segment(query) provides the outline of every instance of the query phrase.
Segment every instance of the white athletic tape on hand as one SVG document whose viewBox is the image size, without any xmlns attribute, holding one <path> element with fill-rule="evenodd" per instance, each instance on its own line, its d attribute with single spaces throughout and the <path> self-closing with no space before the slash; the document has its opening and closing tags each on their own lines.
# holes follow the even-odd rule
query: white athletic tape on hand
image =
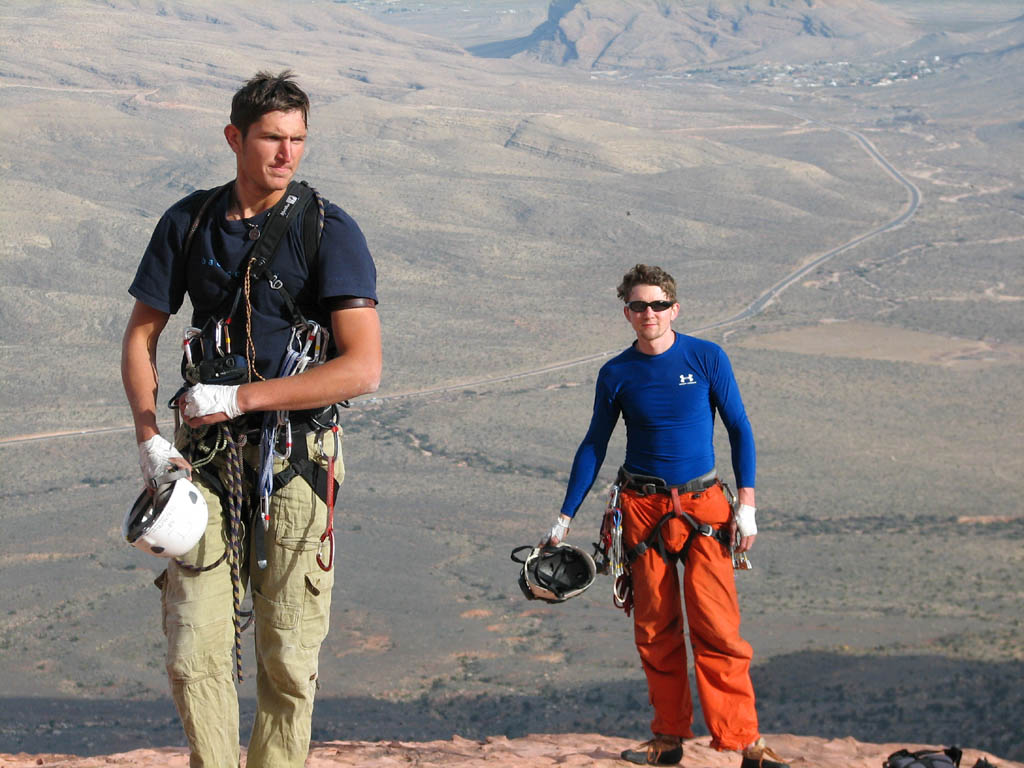
<svg viewBox="0 0 1024 768">
<path fill-rule="evenodd" d="M 223 412 L 230 420 L 243 414 L 238 405 L 238 385 L 216 385 L 196 384 L 187 391 L 184 396 L 185 404 L 184 413 L 187 418 L 196 418 Z"/>
<path fill-rule="evenodd" d="M 147 440 L 139 444 L 140 467 L 146 484 L 150 487 L 155 487 L 155 479 L 165 473 L 171 465 L 171 458 L 183 458 L 174 446 L 158 433 Z"/>
<path fill-rule="evenodd" d="M 551 529 L 548 538 L 549 540 L 554 539 L 558 542 L 564 541 L 569 531 L 571 520 L 567 515 L 560 515 Z"/>
<path fill-rule="evenodd" d="M 756 507 L 741 503 L 735 515 L 738 532 L 741 537 L 753 536 L 757 534 L 757 528 L 755 520 Z"/>
</svg>

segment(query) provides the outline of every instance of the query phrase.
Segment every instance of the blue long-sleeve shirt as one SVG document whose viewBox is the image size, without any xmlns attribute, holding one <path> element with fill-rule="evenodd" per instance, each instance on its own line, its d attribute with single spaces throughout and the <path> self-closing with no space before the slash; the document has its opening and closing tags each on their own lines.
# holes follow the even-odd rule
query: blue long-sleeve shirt
<svg viewBox="0 0 1024 768">
<path fill-rule="evenodd" d="M 679 485 L 709 472 L 715 465 L 713 441 L 714 413 L 717 409 L 729 434 L 733 469 L 738 487 L 755 487 L 756 455 L 753 434 L 728 357 L 716 343 L 676 333 L 673 345 L 661 355 L 647 355 L 638 351 L 634 345 L 606 363 L 598 373 L 593 416 L 587 434 L 577 450 L 561 512 L 572 518 L 592 486 L 604 460 L 609 439 L 621 413 L 627 428 L 625 467 L 631 473 L 660 477 L 672 485 Z"/>
</svg>

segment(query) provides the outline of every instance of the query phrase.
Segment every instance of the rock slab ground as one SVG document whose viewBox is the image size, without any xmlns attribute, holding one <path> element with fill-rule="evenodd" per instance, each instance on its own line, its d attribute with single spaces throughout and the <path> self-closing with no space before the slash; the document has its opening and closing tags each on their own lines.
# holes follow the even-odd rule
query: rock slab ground
<svg viewBox="0 0 1024 768">
<path fill-rule="evenodd" d="M 513 739 L 493 737 L 481 742 L 454 736 L 450 740 L 423 742 L 390 741 L 386 742 L 346 741 L 314 742 L 306 768 L 326 768 L 336 766 L 365 766 L 375 768 L 410 766 L 457 768 L 497 763 L 508 768 L 540 768 L 548 766 L 623 766 L 618 753 L 634 744 L 629 740 L 589 734 L 542 734 Z M 901 748 L 917 749 L 935 745 L 885 744 L 863 743 L 851 738 L 831 740 L 784 734 L 767 737 L 769 744 L 796 768 L 880 768 L 888 755 Z M 185 768 L 188 764 L 187 749 L 175 747 L 146 749 L 111 755 L 87 757 L 47 754 L 0 755 L 0 768 L 25 768 L 29 766 L 45 766 L 49 768 L 97 768 L 120 765 L 142 768 Z M 711 750 L 708 737 L 685 742 L 684 768 L 735 768 L 739 761 L 735 753 Z M 965 748 L 961 768 L 971 768 L 982 756 L 999 768 L 1024 768 L 1024 764 L 1006 761 L 985 752 Z"/>
</svg>

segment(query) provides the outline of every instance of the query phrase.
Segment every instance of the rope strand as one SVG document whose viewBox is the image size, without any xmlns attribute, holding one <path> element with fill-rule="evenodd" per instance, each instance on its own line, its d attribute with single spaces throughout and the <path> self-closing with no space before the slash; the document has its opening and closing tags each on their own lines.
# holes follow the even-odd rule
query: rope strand
<svg viewBox="0 0 1024 768">
<path fill-rule="evenodd" d="M 241 582 L 240 569 L 242 557 L 243 541 L 241 513 L 244 493 L 242 485 L 242 467 L 241 450 L 244 443 L 240 440 L 236 440 L 230 429 L 225 427 L 227 446 L 227 472 L 230 486 L 228 495 L 230 520 L 230 539 L 229 543 L 233 606 L 234 644 L 236 676 L 238 683 L 243 682 L 241 636 L 243 628 L 241 622 Z"/>
</svg>

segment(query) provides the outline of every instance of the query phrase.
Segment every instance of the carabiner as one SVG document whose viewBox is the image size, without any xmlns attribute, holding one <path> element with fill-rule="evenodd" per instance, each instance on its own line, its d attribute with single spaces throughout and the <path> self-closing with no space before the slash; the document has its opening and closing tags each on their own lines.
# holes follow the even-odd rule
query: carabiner
<svg viewBox="0 0 1024 768">
<path fill-rule="evenodd" d="M 317 448 L 321 456 L 328 461 L 335 461 L 341 456 L 341 444 L 339 436 L 340 427 L 337 424 L 329 426 L 317 433 Z M 333 453 L 329 455 L 325 450 L 323 442 L 324 436 L 327 432 L 331 432 L 333 439 Z"/>
<path fill-rule="evenodd" d="M 320 360 L 321 340 L 322 329 L 320 325 L 314 321 L 308 321 L 308 334 L 307 341 L 312 343 L 313 351 L 309 361 L 314 365 L 319 364 Z M 304 349 L 304 354 L 309 350 L 309 342 Z"/>
<path fill-rule="evenodd" d="M 323 534 L 320 539 L 320 545 L 317 552 L 316 561 L 319 567 L 324 571 L 330 571 L 333 566 L 335 551 L 335 540 L 333 528 L 329 527 Z M 326 564 L 322 559 L 321 555 L 323 544 L 326 539 L 329 543 L 329 556 Z"/>
<path fill-rule="evenodd" d="M 270 516 L 270 493 L 262 493 L 260 500 L 260 517 L 265 531 L 269 530 Z"/>
<path fill-rule="evenodd" d="M 226 327 L 227 321 L 221 320 L 216 322 L 214 329 L 214 345 L 217 355 L 222 357 L 230 353 L 230 337 L 228 329 Z M 223 340 L 227 343 L 222 344 Z"/>
<path fill-rule="evenodd" d="M 202 352 L 202 341 L 201 339 L 202 329 L 190 326 L 185 328 L 183 334 L 183 348 L 185 357 L 188 365 L 190 366 L 194 365 L 192 350 L 192 343 L 196 338 L 200 338 L 200 352 Z"/>
<path fill-rule="evenodd" d="M 284 439 L 285 449 L 283 453 L 278 452 L 277 447 L 277 430 L 275 430 L 275 435 L 273 452 L 275 457 L 286 460 L 289 459 L 292 451 L 293 441 L 290 420 L 285 420 L 283 424 L 279 424 L 279 428 L 284 426 Z"/>
<path fill-rule="evenodd" d="M 620 503 L 621 486 L 617 483 L 611 485 L 608 507 L 614 510 L 618 510 Z"/>
</svg>

